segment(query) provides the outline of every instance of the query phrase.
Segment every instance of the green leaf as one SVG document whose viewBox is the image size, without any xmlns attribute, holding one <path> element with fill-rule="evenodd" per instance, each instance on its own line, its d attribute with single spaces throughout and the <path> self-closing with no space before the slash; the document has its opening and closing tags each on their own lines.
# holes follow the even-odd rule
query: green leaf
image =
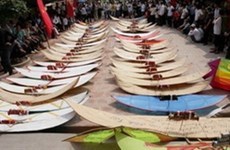
<svg viewBox="0 0 230 150">
<path fill-rule="evenodd" d="M 124 134 L 123 134 L 119 132 L 115 132 L 115 136 L 118 144 L 121 150 L 144 150 L 146 149 L 145 144 L 145 142 L 129 137 Z"/>
<path fill-rule="evenodd" d="M 156 143 L 161 142 L 161 139 L 155 134 L 151 132 L 140 130 L 128 128 L 124 128 L 123 131 L 124 132 L 132 137 L 133 137 L 140 140 L 145 141 L 143 142 Z"/>
<path fill-rule="evenodd" d="M 90 133 L 86 136 L 85 137 L 83 140 L 83 142 L 99 143 L 101 143 L 107 140 L 113 136 L 114 136 L 114 130 L 110 129 L 111 130 L 106 130 L 98 131 L 91 133 Z"/>
<path fill-rule="evenodd" d="M 153 145 L 149 145 L 145 143 L 145 142 L 128 136 L 119 132 L 115 132 L 115 136 L 118 144 L 121 150 L 168 150 L 165 148 L 159 148 L 161 147 L 154 148 L 154 146 Z"/>
</svg>

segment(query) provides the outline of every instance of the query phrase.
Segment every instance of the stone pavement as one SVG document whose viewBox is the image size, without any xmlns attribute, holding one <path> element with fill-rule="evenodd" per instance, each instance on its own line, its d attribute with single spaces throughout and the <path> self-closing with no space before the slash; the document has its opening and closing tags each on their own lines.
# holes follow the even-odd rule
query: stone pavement
<svg viewBox="0 0 230 150">
<path fill-rule="evenodd" d="M 65 132 L 76 133 L 89 128 L 95 127 L 96 125 L 85 120 L 76 115 L 76 117 L 68 123 L 61 127 L 55 129 L 49 130 L 44 133 L 14 134 L 2 134 L 0 137 L 0 149 L 9 150 L 22 150 L 31 149 L 35 150 L 46 149 L 60 150 L 83 149 L 88 149 L 92 150 L 97 148 L 91 146 L 84 148 L 76 144 L 72 144 L 65 142 L 61 142 L 66 138 L 73 136 L 75 134 L 64 134 L 66 133 L 56 134 L 60 132 Z M 113 47 L 118 44 L 115 40 L 111 32 L 105 49 L 105 56 L 99 69 L 97 75 L 92 81 L 83 87 L 86 88 L 90 91 L 90 98 L 85 104 L 85 105 L 101 110 L 117 114 L 124 114 L 129 115 L 134 114 L 147 114 L 151 115 L 151 113 L 137 110 L 124 106 L 115 102 L 111 95 L 122 95 L 126 94 L 117 86 L 112 74 L 110 73 L 109 68 L 110 63 L 111 63 L 109 58 L 114 55 L 112 51 Z M 165 27 L 160 27 L 157 29 L 164 33 L 164 38 L 171 40 L 171 46 L 173 46 L 180 51 L 178 57 L 187 57 L 187 62 L 190 66 L 190 72 L 195 72 L 203 70 L 208 68 L 207 63 L 211 60 L 215 59 L 218 57 L 224 57 L 223 53 L 218 55 L 209 53 L 211 46 L 212 45 L 204 46 L 201 44 L 197 44 L 188 39 L 182 34 L 177 30 Z M 204 93 L 212 94 L 227 94 L 224 90 L 210 89 L 201 93 L 206 94 Z M 32 58 L 35 59 L 39 57 L 35 54 Z M 230 99 L 226 97 L 225 103 L 229 101 Z M 117 149 L 116 146 L 111 146 L 115 149 Z M 112 27 L 115 22 L 111 22 Z M 109 146 L 112 150 L 110 143 Z"/>
</svg>

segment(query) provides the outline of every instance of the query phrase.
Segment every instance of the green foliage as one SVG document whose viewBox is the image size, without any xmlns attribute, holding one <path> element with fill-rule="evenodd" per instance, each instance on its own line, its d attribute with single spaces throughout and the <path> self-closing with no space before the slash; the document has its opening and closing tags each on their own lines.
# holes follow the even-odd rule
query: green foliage
<svg viewBox="0 0 230 150">
<path fill-rule="evenodd" d="M 3 22 L 4 22 L 9 19 L 17 18 L 17 17 L 26 15 L 29 11 L 28 7 L 26 5 L 26 0 L 0 0 L 0 21 Z"/>
</svg>

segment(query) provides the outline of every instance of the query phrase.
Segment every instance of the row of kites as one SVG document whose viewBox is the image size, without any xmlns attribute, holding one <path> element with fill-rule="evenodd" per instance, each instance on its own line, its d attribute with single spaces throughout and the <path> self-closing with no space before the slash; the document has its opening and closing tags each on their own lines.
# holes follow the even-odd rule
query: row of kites
<svg viewBox="0 0 230 150">
<path fill-rule="evenodd" d="M 212 70 L 204 77 L 207 78 L 211 76 L 214 76 L 211 82 L 211 86 L 212 86 L 215 88 L 220 88 L 225 90 L 230 91 L 230 60 L 226 59 L 218 59 L 209 63 L 209 67 L 210 66 Z M 51 37 L 53 30 L 53 25 L 51 20 L 48 14 L 45 9 L 45 7 L 42 0 L 37 0 L 37 4 L 43 21 L 45 26 L 46 32 L 48 37 Z M 67 14 L 69 17 L 73 17 L 74 15 L 74 10 L 76 6 L 76 5 L 74 0 L 66 0 L 67 10 Z"/>
</svg>

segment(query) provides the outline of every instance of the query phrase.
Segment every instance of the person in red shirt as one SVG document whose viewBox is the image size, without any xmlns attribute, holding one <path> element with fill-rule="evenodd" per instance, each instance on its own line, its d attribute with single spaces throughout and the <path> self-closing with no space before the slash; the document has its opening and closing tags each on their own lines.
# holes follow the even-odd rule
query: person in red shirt
<svg viewBox="0 0 230 150">
<path fill-rule="evenodd" d="M 171 0 L 171 2 L 170 2 L 173 7 L 176 8 L 177 2 L 177 0 Z"/>
<path fill-rule="evenodd" d="M 174 28 L 178 28 L 179 26 L 180 15 L 181 15 L 178 10 L 175 10 L 174 8 L 173 13 L 172 19 L 173 17 L 172 21 L 173 19 L 173 26 Z"/>
</svg>

